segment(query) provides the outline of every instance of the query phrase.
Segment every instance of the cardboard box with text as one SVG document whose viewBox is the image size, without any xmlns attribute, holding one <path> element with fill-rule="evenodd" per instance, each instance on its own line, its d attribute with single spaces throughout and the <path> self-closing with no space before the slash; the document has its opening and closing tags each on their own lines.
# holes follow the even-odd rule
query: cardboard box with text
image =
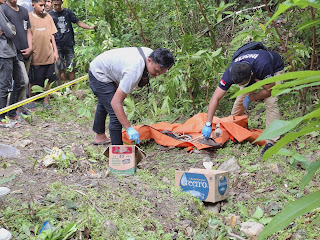
<svg viewBox="0 0 320 240">
<path fill-rule="evenodd" d="M 188 193 L 198 198 L 202 201 L 214 203 L 223 200 L 227 198 L 229 194 L 229 173 L 226 171 L 214 170 L 200 169 L 192 168 L 188 171 L 181 171 L 175 170 L 175 187 L 179 188 L 183 191 Z"/>
<path fill-rule="evenodd" d="M 109 158 L 109 167 L 111 172 L 115 174 L 126 175 L 132 175 L 135 173 L 137 164 L 143 159 L 146 155 L 140 148 L 134 145 L 111 145 L 105 150 L 104 155 Z"/>
</svg>

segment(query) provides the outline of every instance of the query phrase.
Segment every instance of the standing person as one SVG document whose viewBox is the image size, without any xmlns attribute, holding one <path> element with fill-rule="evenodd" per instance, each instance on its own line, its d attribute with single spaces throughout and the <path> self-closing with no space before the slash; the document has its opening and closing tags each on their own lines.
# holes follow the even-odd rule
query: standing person
<svg viewBox="0 0 320 240">
<path fill-rule="evenodd" d="M 18 102 L 18 98 L 23 87 L 24 83 L 22 72 L 19 62 L 17 58 L 17 53 L 16 49 L 12 40 L 16 33 L 14 26 L 10 27 L 8 25 L 9 21 L 5 15 L 1 6 L 0 8 L 0 109 L 6 107 L 9 93 L 9 89 L 13 89 L 10 95 L 9 103 L 10 105 Z M 10 111 L 9 110 L 8 115 L 9 119 L 16 120 L 18 117 L 16 113 L 16 109 L 14 109 Z M 0 114 L 0 125 L 5 125 L 1 120 L 5 118 L 5 114 Z M 15 83 L 12 87 L 12 79 L 13 79 Z"/>
<path fill-rule="evenodd" d="M 54 34 L 57 30 L 53 21 L 52 17 L 48 14 L 44 12 L 45 0 L 32 0 L 34 11 L 29 14 L 30 21 L 31 25 L 31 29 L 33 37 L 33 54 L 31 63 L 30 74 L 30 84 L 29 93 L 31 98 L 33 96 L 32 89 L 32 85 L 39 85 L 45 87 L 46 91 L 49 90 L 49 82 L 52 82 L 56 80 L 56 77 L 54 69 L 54 64 L 58 58 L 58 54 Z M 49 103 L 49 96 L 44 97 L 43 108 L 46 109 L 51 109 L 52 107 Z M 36 106 L 35 106 L 34 102 L 30 102 L 28 106 L 29 109 L 35 110 Z M 46 86 L 44 86 L 45 79 L 50 79 Z"/>
<path fill-rule="evenodd" d="M 6 16 L 9 20 L 15 27 L 16 31 L 16 36 L 12 38 L 14 44 L 17 50 L 17 57 L 21 66 L 23 77 L 25 83 L 23 88 L 21 91 L 18 101 L 20 101 L 26 98 L 26 92 L 28 88 L 29 79 L 28 72 L 29 74 L 30 61 L 31 61 L 30 57 L 32 53 L 32 33 L 31 33 L 29 17 L 27 9 L 18 5 L 17 4 L 17 0 L 7 0 L 6 4 L 3 4 L 1 7 Z M 23 106 L 18 108 L 18 112 L 21 112 L 25 114 L 29 113 L 27 109 Z"/>
<path fill-rule="evenodd" d="M 45 8 L 45 12 L 48 13 L 52 10 L 52 0 L 46 0 Z"/>
<path fill-rule="evenodd" d="M 141 48 L 130 47 L 132 48 L 120 48 L 107 51 L 99 55 L 91 62 L 89 72 L 89 80 L 90 86 L 93 92 L 98 98 L 98 102 L 93 126 L 93 130 L 96 134 L 95 141 L 92 143 L 96 145 L 108 144 L 110 140 L 106 137 L 105 130 L 105 122 L 108 113 L 110 117 L 109 131 L 112 145 L 122 145 L 122 126 L 126 129 L 130 140 L 134 140 L 138 145 L 140 142 L 139 133 L 133 128 L 127 118 L 122 105 L 124 100 L 137 86 L 141 86 L 140 81 L 145 80 L 145 76 L 149 76 L 154 78 L 162 74 L 167 72 L 174 63 L 174 58 L 172 53 L 168 49 L 160 48 L 153 50 L 145 47 Z"/>
<path fill-rule="evenodd" d="M 97 26 L 90 26 L 86 24 L 79 20 L 76 16 L 70 9 L 66 9 L 62 7 L 63 1 L 61 0 L 53 0 L 53 9 L 49 13 L 52 17 L 56 25 L 58 31 L 55 35 L 56 42 L 58 50 L 59 55 L 59 59 L 57 63 L 57 67 L 58 67 L 61 80 L 65 83 L 67 78 L 66 73 L 68 68 L 70 69 L 69 76 L 70 81 L 75 79 L 75 62 L 73 62 L 74 54 L 74 47 L 75 43 L 74 38 L 74 33 L 72 23 L 76 24 L 80 27 L 84 29 L 95 29 Z"/>
<path fill-rule="evenodd" d="M 232 84 L 237 84 L 242 89 L 255 83 L 256 82 L 282 73 L 284 68 L 284 64 L 279 54 L 273 51 L 259 50 L 251 50 L 243 53 L 235 59 L 233 60 L 231 64 L 224 73 L 220 81 L 218 86 L 214 92 L 210 101 L 208 108 L 207 122 L 203 128 L 202 133 L 206 139 L 210 137 L 212 129 L 212 120 L 221 99 Z M 277 105 L 278 99 L 277 97 L 271 97 L 271 88 L 276 84 L 274 83 L 262 86 L 264 88 L 257 92 L 251 92 L 240 95 L 236 98 L 231 114 L 231 115 L 236 116 L 243 115 L 244 111 L 248 109 L 249 105 L 252 101 L 256 101 L 264 99 L 266 104 L 266 126 L 269 126 L 273 120 L 280 118 L 279 110 Z M 266 145 L 260 154 L 263 155 L 267 149 L 273 146 L 277 138 L 268 140 Z"/>
</svg>

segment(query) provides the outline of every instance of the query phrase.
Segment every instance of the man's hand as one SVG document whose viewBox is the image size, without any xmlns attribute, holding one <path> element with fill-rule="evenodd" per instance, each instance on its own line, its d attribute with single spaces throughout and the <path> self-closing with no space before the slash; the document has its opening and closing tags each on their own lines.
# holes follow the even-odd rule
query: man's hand
<svg viewBox="0 0 320 240">
<path fill-rule="evenodd" d="M 249 104 L 252 102 L 249 100 L 249 94 L 248 96 L 244 98 L 243 103 L 244 108 L 247 110 L 249 108 Z"/>
<path fill-rule="evenodd" d="M 210 136 L 212 131 L 212 126 L 210 126 L 210 127 L 205 125 L 202 130 L 201 132 L 207 141 Z"/>
<path fill-rule="evenodd" d="M 129 137 L 129 139 L 135 141 L 136 144 L 139 144 L 140 143 L 139 134 L 133 127 L 129 127 L 126 131 L 128 133 Z"/>
<path fill-rule="evenodd" d="M 21 52 L 24 57 L 24 58 L 28 58 L 32 53 L 32 48 L 29 48 L 21 50 Z"/>
</svg>

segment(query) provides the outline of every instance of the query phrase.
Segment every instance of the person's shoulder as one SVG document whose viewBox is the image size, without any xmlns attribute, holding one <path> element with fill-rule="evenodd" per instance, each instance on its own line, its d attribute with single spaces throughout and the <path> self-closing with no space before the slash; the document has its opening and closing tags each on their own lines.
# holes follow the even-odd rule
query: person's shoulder
<svg viewBox="0 0 320 240">
<path fill-rule="evenodd" d="M 68 14 L 74 14 L 74 13 L 71 9 L 67 8 L 63 8 L 65 9 L 61 10 Z"/>
<path fill-rule="evenodd" d="M 1 4 L 0 6 L 5 12 L 8 8 L 9 10 L 9 8 L 8 4 L 4 3 L 5 4 Z"/>
<path fill-rule="evenodd" d="M 19 6 L 18 4 L 19 8 L 20 11 L 25 13 L 29 13 L 27 9 L 27 8 L 24 7 L 20 5 Z"/>
</svg>

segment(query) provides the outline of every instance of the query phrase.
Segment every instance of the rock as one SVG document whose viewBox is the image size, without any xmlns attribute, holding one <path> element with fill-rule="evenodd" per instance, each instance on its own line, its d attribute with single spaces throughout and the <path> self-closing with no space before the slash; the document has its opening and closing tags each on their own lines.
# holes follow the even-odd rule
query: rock
<svg viewBox="0 0 320 240">
<path fill-rule="evenodd" d="M 201 152 L 202 151 L 195 149 L 191 151 L 193 152 L 191 153 L 200 154 Z"/>
<path fill-rule="evenodd" d="M 15 147 L 8 145 L 4 144 L 0 144 L 0 157 L 7 158 L 20 158 L 21 154 L 20 156 L 20 151 Z"/>
<path fill-rule="evenodd" d="M 87 96 L 88 95 L 88 91 L 80 89 L 73 91 L 73 95 L 74 95 L 80 100 L 84 100 Z"/>
<path fill-rule="evenodd" d="M 281 206 L 280 203 L 273 201 L 271 201 L 265 208 L 265 210 L 268 214 L 272 216 L 276 214 L 276 213 L 283 208 Z"/>
<path fill-rule="evenodd" d="M 42 161 L 43 165 L 46 167 L 48 167 L 56 165 L 56 163 L 54 159 L 49 155 L 46 155 Z"/>
<path fill-rule="evenodd" d="M 282 167 L 278 164 L 268 164 L 267 166 L 272 172 L 272 173 L 276 174 L 280 174 L 282 171 Z"/>
<path fill-rule="evenodd" d="M 192 234 L 193 230 L 191 227 L 187 227 L 186 229 L 188 237 L 189 235 L 189 238 Z"/>
<path fill-rule="evenodd" d="M 182 228 L 182 229 L 186 229 L 187 227 L 191 226 L 192 222 L 191 220 L 182 220 L 180 224 Z"/>
<path fill-rule="evenodd" d="M 292 237 L 290 238 L 293 240 L 303 240 L 307 239 L 307 235 L 305 231 L 301 230 L 296 231 L 298 232 L 293 233 Z"/>
<path fill-rule="evenodd" d="M 13 132 L 10 134 L 12 138 L 17 138 L 18 139 L 23 137 L 23 135 L 18 132 Z"/>
<path fill-rule="evenodd" d="M 241 169 L 237 161 L 234 156 L 233 157 L 226 161 L 221 164 L 218 169 L 219 170 L 227 171 L 232 172 L 240 172 L 240 168 Z"/>
<path fill-rule="evenodd" d="M 24 148 L 32 143 L 32 141 L 30 140 L 21 140 L 23 141 L 19 141 L 14 145 L 19 148 Z"/>
<path fill-rule="evenodd" d="M 196 204 L 191 202 L 188 207 L 189 212 L 195 217 L 196 217 L 200 216 L 200 212 L 196 205 Z"/>
<path fill-rule="evenodd" d="M 218 203 L 205 203 L 205 205 L 207 209 L 208 210 L 212 212 L 216 215 L 218 215 L 221 209 L 221 205 L 220 202 L 216 202 Z"/>
<path fill-rule="evenodd" d="M 204 162 L 203 163 L 203 167 L 204 165 L 205 169 L 207 169 L 211 170 L 214 164 L 214 163 L 210 161 L 206 162 L 208 161 Z"/>
<path fill-rule="evenodd" d="M 253 222 L 244 222 L 240 224 L 240 231 L 242 232 L 249 238 L 257 237 L 262 231 L 264 228 L 264 227 L 261 223 Z"/>
<path fill-rule="evenodd" d="M 72 143 L 71 148 L 71 152 L 73 152 L 75 156 L 75 157 L 79 157 L 85 154 L 85 152 L 82 146 L 83 145 Z"/>
<path fill-rule="evenodd" d="M 18 175 L 23 174 L 23 173 L 22 169 L 17 167 L 11 166 L 7 167 L 6 169 L 0 168 L 0 177 L 9 177 L 13 175 Z"/>
<path fill-rule="evenodd" d="M 105 239 L 113 239 L 117 236 L 117 232 L 118 230 L 116 226 L 112 221 L 108 220 L 104 223 L 106 230 Z"/>
<path fill-rule="evenodd" d="M 171 182 L 170 181 L 167 177 L 163 177 L 162 180 L 165 184 L 170 185 Z"/>
</svg>

